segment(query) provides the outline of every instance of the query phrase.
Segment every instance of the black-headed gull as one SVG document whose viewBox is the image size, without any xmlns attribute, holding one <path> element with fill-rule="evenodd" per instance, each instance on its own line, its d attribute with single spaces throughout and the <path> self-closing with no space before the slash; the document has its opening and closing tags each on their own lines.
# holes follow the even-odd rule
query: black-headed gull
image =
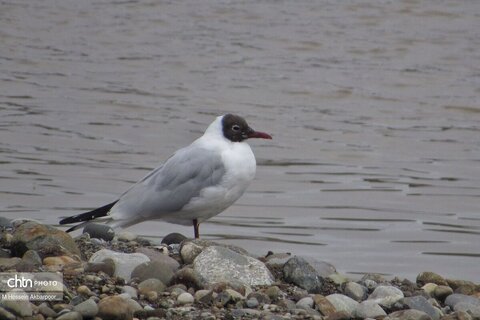
<svg viewBox="0 0 480 320">
<path fill-rule="evenodd" d="M 62 219 L 59 224 L 82 222 L 66 231 L 72 231 L 82 226 L 90 220 L 102 217 L 113 227 L 127 227 L 148 220 L 162 220 L 173 223 L 185 225 L 194 225 L 194 237 L 199 238 L 199 224 L 223 211 L 239 199 L 255 176 L 256 168 L 256 161 L 250 146 L 244 141 L 250 138 L 273 139 L 270 135 L 252 129 L 242 117 L 230 114 L 217 117 L 209 126 L 203 135 L 188 146 L 177 151 L 163 164 L 152 171 L 129 189 L 116 201 L 91 211 Z"/>
</svg>

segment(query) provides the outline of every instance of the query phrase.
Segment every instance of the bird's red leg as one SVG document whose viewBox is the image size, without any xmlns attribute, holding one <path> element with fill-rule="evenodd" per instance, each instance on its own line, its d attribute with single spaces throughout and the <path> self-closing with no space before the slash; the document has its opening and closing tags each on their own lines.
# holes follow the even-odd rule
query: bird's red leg
<svg viewBox="0 0 480 320">
<path fill-rule="evenodd" d="M 198 239 L 199 237 L 199 223 L 197 219 L 193 219 L 194 233 L 195 239 Z"/>
</svg>

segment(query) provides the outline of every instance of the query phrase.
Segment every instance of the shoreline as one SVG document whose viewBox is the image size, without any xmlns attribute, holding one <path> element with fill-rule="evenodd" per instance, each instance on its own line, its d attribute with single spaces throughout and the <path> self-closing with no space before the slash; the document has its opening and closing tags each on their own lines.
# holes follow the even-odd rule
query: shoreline
<svg viewBox="0 0 480 320">
<path fill-rule="evenodd" d="M 365 274 L 359 281 L 337 272 L 335 267 L 325 262 L 292 254 L 268 252 L 266 256 L 254 257 L 242 248 L 199 239 L 193 240 L 177 233 L 169 234 L 158 244 L 127 231 L 115 233 L 108 225 L 92 224 L 86 227 L 88 232 L 74 238 L 59 229 L 33 221 L 16 221 L 12 223 L 6 219 L 1 219 L 0 272 L 5 273 L 49 273 L 61 275 L 63 279 L 63 299 L 56 301 L 37 301 L 0 299 L 0 318 L 5 319 L 151 319 L 361 319 L 365 318 L 392 319 L 480 319 L 480 285 L 469 281 L 446 279 L 433 272 L 420 270 L 415 282 L 397 277 L 389 280 L 378 274 Z"/>
</svg>

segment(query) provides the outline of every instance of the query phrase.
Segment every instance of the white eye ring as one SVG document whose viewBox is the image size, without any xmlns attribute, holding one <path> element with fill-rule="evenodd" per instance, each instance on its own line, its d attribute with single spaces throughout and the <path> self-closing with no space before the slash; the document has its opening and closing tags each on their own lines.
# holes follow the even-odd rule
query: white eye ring
<svg viewBox="0 0 480 320">
<path fill-rule="evenodd" d="M 235 125 L 232 126 L 232 130 L 236 132 L 240 131 L 240 126 L 235 124 Z"/>
</svg>

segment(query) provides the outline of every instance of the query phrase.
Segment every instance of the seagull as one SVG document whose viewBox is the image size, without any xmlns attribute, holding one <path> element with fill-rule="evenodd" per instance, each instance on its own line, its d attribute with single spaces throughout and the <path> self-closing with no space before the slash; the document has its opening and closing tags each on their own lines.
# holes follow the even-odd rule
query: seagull
<svg viewBox="0 0 480 320">
<path fill-rule="evenodd" d="M 240 198 L 254 178 L 256 170 L 256 159 L 246 140 L 252 138 L 273 139 L 269 134 L 253 130 L 241 116 L 230 114 L 226 114 L 216 118 L 208 127 L 202 136 L 188 146 L 178 150 L 164 163 L 149 173 L 125 192 L 115 201 L 101 207 L 88 212 L 64 218 L 58 223 L 63 224 L 79 223 L 66 231 L 70 232 L 77 229 L 94 219 L 103 220 L 113 227 L 124 228 L 147 220 L 159 220 L 182 225 L 193 225 L 195 238 L 199 238 L 199 224 L 204 221 L 222 212 Z"/>
</svg>

